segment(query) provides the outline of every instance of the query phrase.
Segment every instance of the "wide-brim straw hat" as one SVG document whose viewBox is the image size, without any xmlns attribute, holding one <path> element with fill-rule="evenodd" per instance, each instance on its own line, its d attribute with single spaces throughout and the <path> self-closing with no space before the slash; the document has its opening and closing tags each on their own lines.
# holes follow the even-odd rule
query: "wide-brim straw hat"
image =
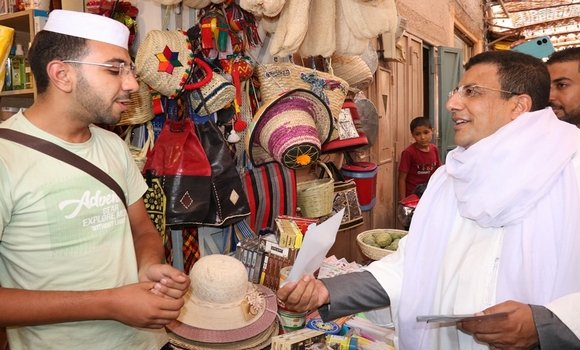
<svg viewBox="0 0 580 350">
<path fill-rule="evenodd" d="M 257 336 L 271 327 L 276 318 L 277 312 L 277 302 L 273 291 L 266 287 L 249 282 L 247 271 L 242 262 L 229 255 L 213 254 L 201 258 L 193 266 L 189 274 L 191 281 L 190 289 L 186 297 L 186 301 L 178 318 L 167 326 L 170 331 L 181 337 L 198 342 L 213 343 L 228 343 L 242 341 Z"/>
<path fill-rule="evenodd" d="M 273 161 L 277 161 L 290 168 L 299 168 L 307 166 L 317 161 L 320 154 L 321 144 L 329 140 L 332 129 L 332 116 L 330 110 L 326 104 L 310 90 L 300 89 L 294 89 L 286 92 L 268 101 L 257 110 L 246 134 L 246 148 L 250 160 L 254 165 L 258 165 Z"/>
<path fill-rule="evenodd" d="M 334 54 L 331 58 L 333 74 L 343 79 L 348 83 L 351 90 L 358 91 L 367 88 L 373 80 L 373 73 L 361 56 L 357 55 L 348 55 Z"/>
<path fill-rule="evenodd" d="M 191 44 L 185 32 L 178 30 L 171 31 L 163 30 L 151 30 L 147 34 L 144 40 L 139 46 L 136 56 L 135 62 L 137 73 L 142 81 L 161 94 L 170 98 L 173 98 L 180 94 L 189 76 L 193 62 L 193 53 L 191 48 Z"/>
</svg>

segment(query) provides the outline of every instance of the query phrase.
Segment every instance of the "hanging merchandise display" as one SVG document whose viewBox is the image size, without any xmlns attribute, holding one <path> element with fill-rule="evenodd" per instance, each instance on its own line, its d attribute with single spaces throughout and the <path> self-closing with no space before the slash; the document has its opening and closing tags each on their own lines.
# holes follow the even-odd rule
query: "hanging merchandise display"
<svg viewBox="0 0 580 350">
<path fill-rule="evenodd" d="M 332 117 L 326 104 L 311 91 L 302 89 L 293 89 L 262 105 L 256 113 L 250 125 L 249 131 L 246 135 L 246 148 L 252 165 L 258 165 L 272 161 L 280 162 L 285 166 L 293 169 L 305 167 L 316 162 L 319 158 L 321 144 L 329 140 L 332 123 Z"/>
</svg>

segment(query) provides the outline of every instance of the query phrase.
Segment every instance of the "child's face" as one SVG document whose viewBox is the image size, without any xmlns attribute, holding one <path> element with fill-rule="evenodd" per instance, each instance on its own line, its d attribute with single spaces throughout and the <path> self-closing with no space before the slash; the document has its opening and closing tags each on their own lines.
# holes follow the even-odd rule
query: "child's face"
<svg viewBox="0 0 580 350">
<path fill-rule="evenodd" d="M 418 126 L 413 130 L 412 135 L 418 146 L 423 147 L 427 146 L 431 141 L 432 140 L 433 132 L 432 128 L 430 128 L 426 126 Z"/>
</svg>

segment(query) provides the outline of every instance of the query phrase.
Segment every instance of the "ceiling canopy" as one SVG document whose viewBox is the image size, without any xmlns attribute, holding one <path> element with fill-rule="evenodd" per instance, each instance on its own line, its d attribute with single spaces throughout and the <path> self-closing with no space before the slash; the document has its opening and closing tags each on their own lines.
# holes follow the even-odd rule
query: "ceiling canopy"
<svg viewBox="0 0 580 350">
<path fill-rule="evenodd" d="M 507 49 L 525 41 L 546 36 L 550 38 L 555 50 L 559 50 L 568 47 L 580 46 L 580 0 L 485 0 L 486 8 L 486 19 L 488 48 Z"/>
</svg>

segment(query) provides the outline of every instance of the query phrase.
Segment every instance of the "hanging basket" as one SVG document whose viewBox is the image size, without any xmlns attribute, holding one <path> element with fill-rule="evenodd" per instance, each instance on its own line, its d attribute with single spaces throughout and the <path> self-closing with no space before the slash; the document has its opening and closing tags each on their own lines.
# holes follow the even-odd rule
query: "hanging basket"
<svg viewBox="0 0 580 350">
<path fill-rule="evenodd" d="M 334 193 L 334 180 L 331 172 L 325 164 L 321 162 L 317 163 L 323 168 L 328 176 L 328 178 L 316 179 L 297 183 L 297 204 L 300 209 L 303 216 L 309 218 L 316 218 L 328 215 L 332 212 Z"/>
</svg>

